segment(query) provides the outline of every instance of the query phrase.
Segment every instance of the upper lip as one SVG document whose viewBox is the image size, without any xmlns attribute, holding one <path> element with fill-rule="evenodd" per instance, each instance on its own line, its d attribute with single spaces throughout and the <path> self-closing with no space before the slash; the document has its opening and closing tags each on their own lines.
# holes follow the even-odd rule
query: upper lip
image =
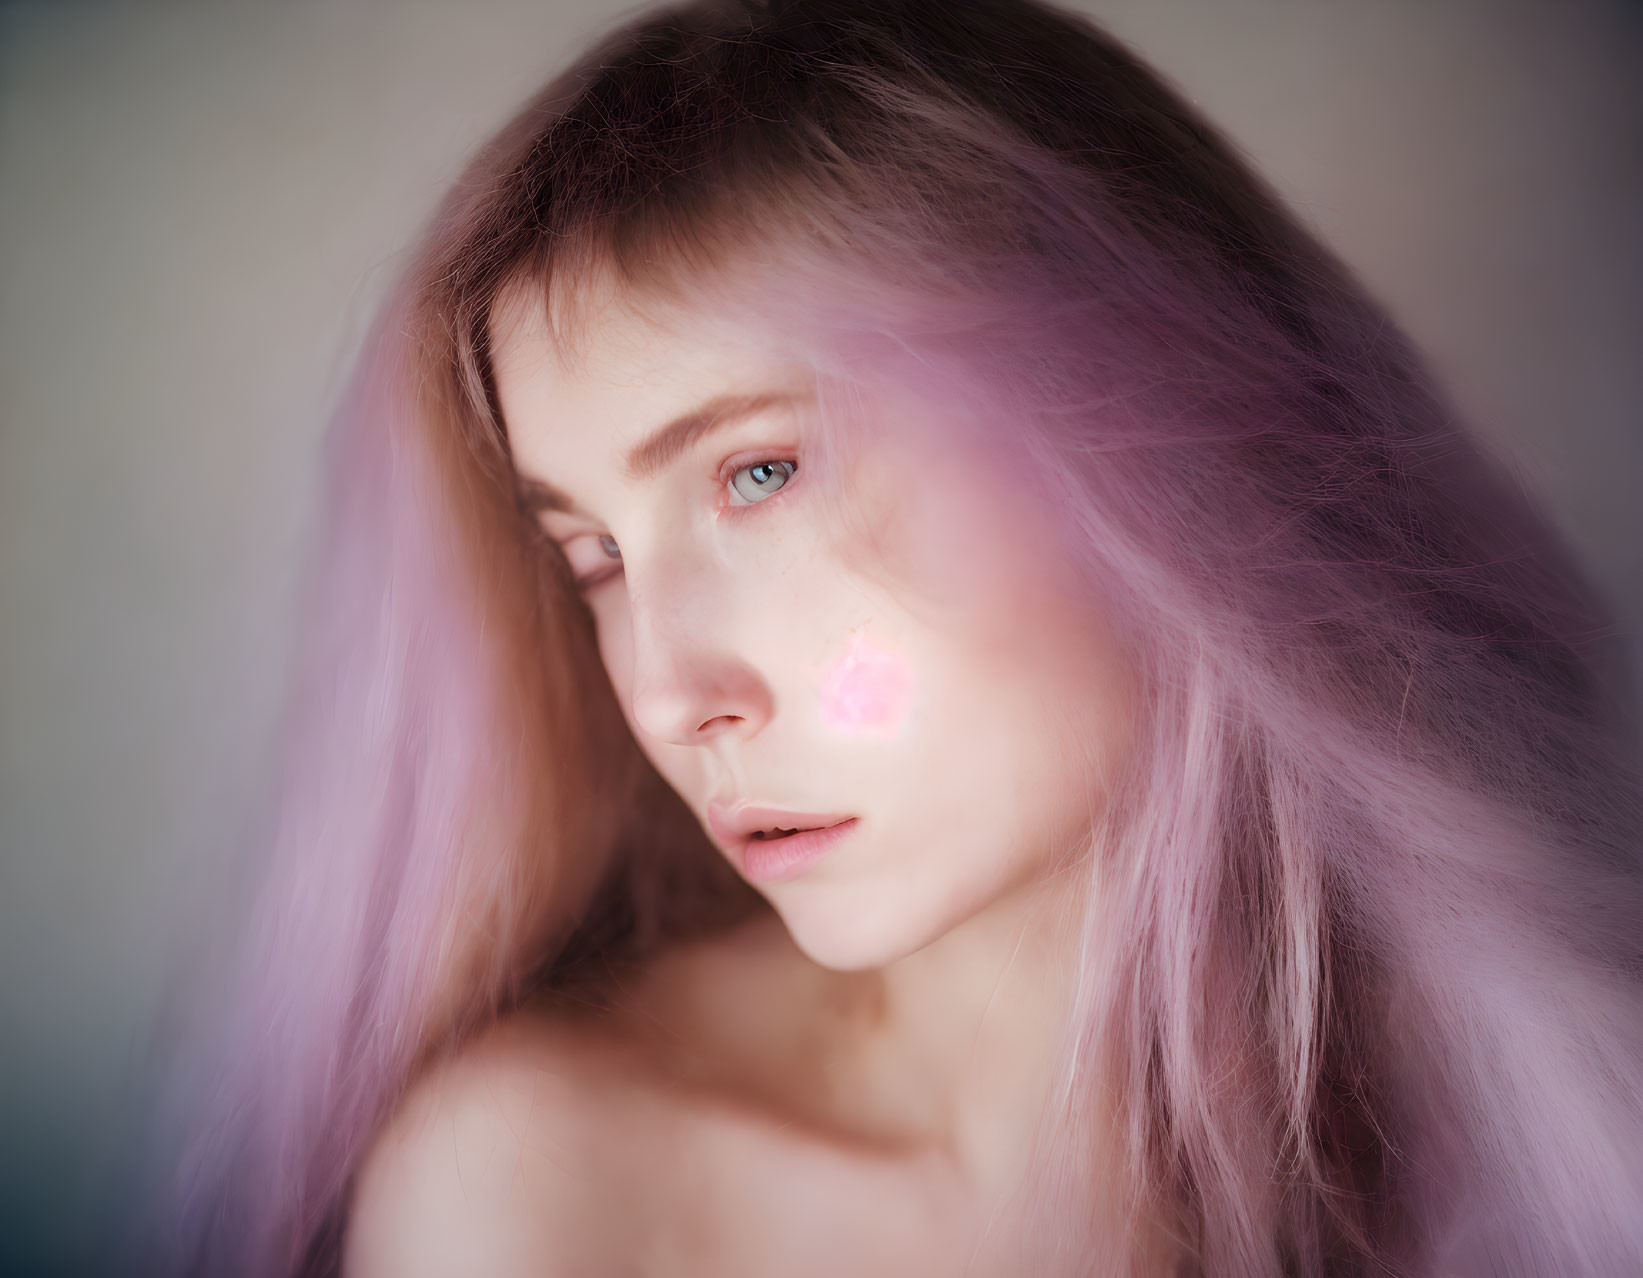
<svg viewBox="0 0 1643 1278">
<path fill-rule="evenodd" d="M 821 829 L 839 824 L 851 818 L 850 814 L 808 813 L 744 803 L 740 804 L 711 804 L 707 811 L 708 824 L 715 838 L 726 847 L 739 848 L 760 831 Z"/>
</svg>

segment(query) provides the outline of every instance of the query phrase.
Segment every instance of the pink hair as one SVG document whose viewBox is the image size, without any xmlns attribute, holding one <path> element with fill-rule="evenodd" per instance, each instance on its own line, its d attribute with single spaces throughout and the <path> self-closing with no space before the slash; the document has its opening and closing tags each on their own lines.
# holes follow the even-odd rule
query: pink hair
<svg viewBox="0 0 1643 1278">
<path fill-rule="evenodd" d="M 1080 1183 L 1081 1095 L 1116 1082 L 1131 1207 L 1164 1213 L 1211 1275 L 1643 1273 L 1643 789 L 1631 690 L 1603 607 L 1532 504 L 1456 422 L 1402 336 L 1198 115 L 1104 32 L 1030 0 L 801 0 L 770 11 L 703 1 L 652 13 L 611 36 L 547 88 L 475 158 L 373 336 L 335 427 L 330 525 L 257 936 L 191 1167 L 185 1214 L 190 1273 L 324 1273 L 334 1267 L 351 1173 L 412 1073 L 523 994 L 735 919 L 751 903 L 628 737 L 561 565 L 533 550 L 513 509 L 506 439 L 489 380 L 487 321 L 500 293 L 521 281 L 563 299 L 608 266 L 631 294 L 751 318 L 805 349 L 841 408 L 911 393 L 950 439 L 995 451 L 1003 474 L 1059 512 L 1068 588 L 1099 600 L 1136 660 L 1147 691 L 1140 746 L 1095 821 L 1080 1013 L 1067 1071 L 1068 1122 L 1044 1159 L 1045 1220 L 1064 1222 Z M 1062 1241 L 1069 1272 L 1133 1273 L 1130 1239 L 1092 1236 Z"/>
</svg>

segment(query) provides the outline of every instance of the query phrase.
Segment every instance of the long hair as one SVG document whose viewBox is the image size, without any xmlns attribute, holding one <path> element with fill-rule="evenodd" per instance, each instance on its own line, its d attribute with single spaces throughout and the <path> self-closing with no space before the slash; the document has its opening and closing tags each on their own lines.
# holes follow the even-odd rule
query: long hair
<svg viewBox="0 0 1643 1278">
<path fill-rule="evenodd" d="M 1215 131 L 1133 54 L 1091 24 L 1029 0 L 803 0 L 767 7 L 702 0 L 643 15 L 594 47 L 483 147 L 446 201 L 371 338 L 334 429 L 329 523 L 259 922 L 184 1196 L 190 1273 L 331 1273 L 354 1168 L 411 1077 L 530 990 L 571 981 L 737 919 L 753 902 L 639 752 L 616 707 L 568 576 L 519 518 L 489 360 L 491 313 L 509 288 L 536 290 L 573 346 L 578 289 L 610 270 L 632 296 L 755 317 L 799 342 L 835 387 L 912 389 L 950 429 L 995 450 L 1008 482 L 1035 486 L 1058 521 L 1068 592 L 1099 599 L 1138 666 L 1146 696 L 1134 755 L 1092 821 L 1092 880 L 1061 1139 L 1040 1170 L 1069 1273 L 1134 1273 L 1134 1240 L 1070 1228 L 1086 1093 L 1111 1088 L 1128 1205 L 1163 1213 L 1208 1275 L 1637 1273 L 1643 1266 L 1643 794 L 1633 694 L 1611 618 L 1539 511 L 1459 424 L 1400 333 Z"/>
</svg>

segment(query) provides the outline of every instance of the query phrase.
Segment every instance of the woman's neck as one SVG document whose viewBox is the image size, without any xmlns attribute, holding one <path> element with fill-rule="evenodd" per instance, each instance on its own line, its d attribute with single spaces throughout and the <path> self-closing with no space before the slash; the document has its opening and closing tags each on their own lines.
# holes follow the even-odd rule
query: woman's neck
<svg viewBox="0 0 1643 1278">
<path fill-rule="evenodd" d="M 920 950 L 859 980 L 860 997 L 874 1001 L 876 1015 L 854 1017 L 854 1028 L 834 1041 L 840 1063 L 860 1080 L 859 1096 L 884 1109 L 886 1117 L 910 1136 L 947 1157 L 961 1174 L 979 1185 L 1017 1178 L 1028 1169 L 1046 1109 L 1055 1101 L 1072 1013 L 1082 903 L 1082 867 L 1072 866 L 1055 878 L 1026 884 Z"/>
<path fill-rule="evenodd" d="M 675 952 L 615 998 L 623 1037 L 648 1044 L 647 1055 L 678 1085 L 767 1114 L 773 1130 L 895 1158 L 948 1182 L 948 1189 L 990 1215 L 989 1233 L 1024 1229 L 1023 1237 L 1064 1238 L 1072 1231 L 1091 1231 L 1111 1242 L 1140 1230 L 1141 1272 L 1164 1273 L 1176 1247 L 1156 1221 L 1137 1219 L 1127 1205 L 1113 1112 L 1093 1112 L 1091 1102 L 1108 1090 L 1084 1079 L 1075 1098 L 1059 1093 L 1074 1018 L 1088 864 L 1077 864 L 997 901 L 928 946 L 884 968 L 857 972 L 825 969 L 802 954 L 775 913 L 765 912 L 728 934 Z"/>
</svg>

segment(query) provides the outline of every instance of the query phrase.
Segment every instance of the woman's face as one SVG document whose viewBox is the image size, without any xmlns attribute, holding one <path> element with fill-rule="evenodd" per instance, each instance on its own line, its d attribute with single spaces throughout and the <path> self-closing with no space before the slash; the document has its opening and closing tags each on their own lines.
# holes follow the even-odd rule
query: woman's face
<svg viewBox="0 0 1643 1278">
<path fill-rule="evenodd" d="M 1052 491 L 1007 491 L 976 457 L 865 422 L 847 461 L 830 470 L 816 451 L 815 377 L 772 343 L 694 318 L 661 326 L 626 309 L 609 288 L 581 314 L 582 356 L 573 366 L 558 359 L 539 305 L 510 294 L 493 322 L 494 374 L 521 487 L 545 533 L 561 546 L 592 613 L 609 679 L 638 743 L 737 869 L 766 896 L 810 958 L 838 969 L 881 965 L 905 956 L 1042 879 L 1088 828 L 1130 737 L 1130 675 L 1098 614 L 1068 603 L 1043 505 Z M 850 501 L 872 529 L 872 555 L 849 542 L 828 498 Z"/>
</svg>

